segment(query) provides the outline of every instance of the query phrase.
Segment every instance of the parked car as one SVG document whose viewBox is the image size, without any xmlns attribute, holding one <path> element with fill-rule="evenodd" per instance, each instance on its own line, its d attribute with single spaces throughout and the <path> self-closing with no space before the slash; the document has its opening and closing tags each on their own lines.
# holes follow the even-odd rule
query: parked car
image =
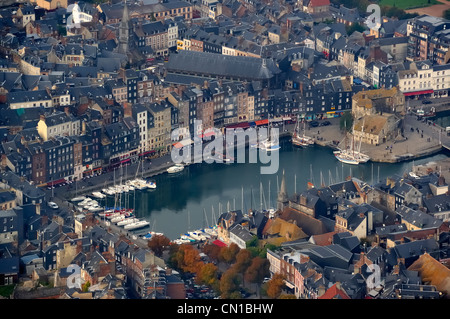
<svg viewBox="0 0 450 319">
<path fill-rule="evenodd" d="M 424 100 L 423 99 L 422 104 L 430 104 L 433 103 L 429 100 Z"/>
<path fill-rule="evenodd" d="M 321 123 L 320 126 L 326 126 L 331 125 L 331 122 L 329 121 L 325 121 Z"/>
<path fill-rule="evenodd" d="M 48 202 L 48 206 L 53 209 L 58 209 L 58 205 L 56 203 L 52 202 Z"/>
<path fill-rule="evenodd" d="M 310 124 L 311 127 L 315 127 L 319 126 L 319 123 L 316 121 L 311 121 Z"/>
</svg>

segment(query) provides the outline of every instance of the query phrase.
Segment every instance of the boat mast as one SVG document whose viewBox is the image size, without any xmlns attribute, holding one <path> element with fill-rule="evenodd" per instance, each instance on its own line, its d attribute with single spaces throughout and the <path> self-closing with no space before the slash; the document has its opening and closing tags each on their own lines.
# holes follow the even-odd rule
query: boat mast
<svg viewBox="0 0 450 319">
<path fill-rule="evenodd" d="M 260 181 L 260 209 L 261 213 L 263 209 L 262 194 L 262 184 Z"/>
<path fill-rule="evenodd" d="M 244 212 L 244 194 L 243 185 L 241 188 L 241 208 L 243 214 Z"/>
</svg>

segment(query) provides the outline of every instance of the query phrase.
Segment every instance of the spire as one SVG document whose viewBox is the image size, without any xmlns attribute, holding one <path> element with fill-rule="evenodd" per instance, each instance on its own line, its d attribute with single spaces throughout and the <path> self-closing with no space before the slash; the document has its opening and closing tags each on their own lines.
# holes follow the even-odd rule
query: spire
<svg viewBox="0 0 450 319">
<path fill-rule="evenodd" d="M 129 15 L 128 6 L 125 0 L 124 4 L 124 8 L 123 12 L 122 21 L 120 22 L 124 23 L 128 23 L 129 21 Z"/>
<path fill-rule="evenodd" d="M 285 173 L 283 169 L 283 174 L 281 182 L 280 189 L 278 195 L 277 203 L 277 207 L 279 210 L 283 210 L 287 205 L 288 207 L 288 196 L 286 188 L 285 175 Z"/>
<path fill-rule="evenodd" d="M 122 20 L 119 27 L 119 35 L 118 39 L 119 41 L 118 52 L 122 54 L 127 54 L 129 50 L 129 39 L 130 35 L 129 22 L 129 14 L 128 7 L 126 2 L 124 2 L 124 8 L 123 13 Z"/>
</svg>

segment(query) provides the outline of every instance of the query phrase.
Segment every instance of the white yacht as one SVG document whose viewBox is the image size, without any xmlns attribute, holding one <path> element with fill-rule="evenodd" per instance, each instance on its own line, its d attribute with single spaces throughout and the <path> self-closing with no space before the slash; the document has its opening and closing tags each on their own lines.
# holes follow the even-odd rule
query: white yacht
<svg viewBox="0 0 450 319">
<path fill-rule="evenodd" d="M 145 227 L 149 225 L 150 223 L 148 221 L 144 220 L 140 220 L 134 223 L 128 224 L 124 226 L 124 229 L 129 230 L 133 230 Z"/>
<path fill-rule="evenodd" d="M 173 166 L 168 168 L 167 171 L 170 174 L 180 172 L 184 170 L 184 165 L 180 163 L 181 164 L 176 164 Z"/>
</svg>

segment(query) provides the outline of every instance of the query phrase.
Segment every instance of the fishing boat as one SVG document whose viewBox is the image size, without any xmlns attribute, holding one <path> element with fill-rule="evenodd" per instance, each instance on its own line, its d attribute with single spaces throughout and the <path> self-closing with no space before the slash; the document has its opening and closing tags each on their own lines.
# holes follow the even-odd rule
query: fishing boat
<svg viewBox="0 0 450 319">
<path fill-rule="evenodd" d="M 180 172 L 184 170 L 184 165 L 180 163 L 181 164 L 175 164 L 175 165 L 168 168 L 167 171 L 170 174 L 176 173 Z"/>
</svg>

